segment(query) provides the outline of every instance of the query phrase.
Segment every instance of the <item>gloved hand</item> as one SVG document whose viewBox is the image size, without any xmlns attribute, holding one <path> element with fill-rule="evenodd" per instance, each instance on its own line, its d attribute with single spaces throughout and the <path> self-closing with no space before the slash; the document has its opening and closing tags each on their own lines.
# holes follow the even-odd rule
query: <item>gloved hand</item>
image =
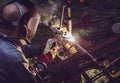
<svg viewBox="0 0 120 83">
<path fill-rule="evenodd" d="M 57 46 L 56 39 L 55 38 L 52 38 L 48 39 L 48 40 L 44 49 L 43 54 L 47 54 L 49 51 L 52 55 L 53 60 L 54 59 L 57 53 Z"/>
<path fill-rule="evenodd" d="M 49 62 L 55 58 L 57 54 L 57 49 L 58 49 L 57 45 L 56 40 L 55 38 L 52 38 L 48 39 L 48 40 L 44 49 L 43 53 L 44 54 L 40 56 L 40 60 L 47 64 Z"/>
</svg>

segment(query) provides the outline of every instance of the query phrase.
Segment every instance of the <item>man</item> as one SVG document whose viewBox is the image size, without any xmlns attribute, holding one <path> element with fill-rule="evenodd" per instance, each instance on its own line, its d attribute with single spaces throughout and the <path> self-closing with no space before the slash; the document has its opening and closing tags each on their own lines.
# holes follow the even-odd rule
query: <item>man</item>
<svg viewBox="0 0 120 83">
<path fill-rule="evenodd" d="M 33 38 L 35 34 L 39 23 L 40 17 L 40 16 L 35 7 L 30 1 L 25 0 L 21 1 L 23 0 L 19 1 L 14 1 L 7 4 L 3 9 L 2 13 L 3 25 L 5 26 L 1 27 L 0 34 L 0 83 L 35 83 L 34 78 L 34 77 L 29 69 L 29 63 L 27 58 L 31 58 L 36 56 L 39 57 L 40 61 L 40 66 L 41 70 L 44 70 L 45 66 L 46 68 L 47 63 L 54 59 L 56 54 L 56 47 L 52 46 L 54 45 L 52 44 L 56 42 L 53 40 L 49 42 L 48 40 L 47 43 L 44 47 L 28 45 L 29 41 Z"/>
</svg>

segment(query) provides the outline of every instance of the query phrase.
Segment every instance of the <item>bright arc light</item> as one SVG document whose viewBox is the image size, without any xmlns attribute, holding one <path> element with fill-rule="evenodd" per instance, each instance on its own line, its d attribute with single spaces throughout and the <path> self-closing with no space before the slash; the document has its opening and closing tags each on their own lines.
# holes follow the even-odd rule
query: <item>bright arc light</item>
<svg viewBox="0 0 120 83">
<path fill-rule="evenodd" d="M 72 42 L 76 41 L 75 40 L 72 34 L 71 33 L 67 33 L 65 37 L 66 37 L 68 41 Z"/>
</svg>

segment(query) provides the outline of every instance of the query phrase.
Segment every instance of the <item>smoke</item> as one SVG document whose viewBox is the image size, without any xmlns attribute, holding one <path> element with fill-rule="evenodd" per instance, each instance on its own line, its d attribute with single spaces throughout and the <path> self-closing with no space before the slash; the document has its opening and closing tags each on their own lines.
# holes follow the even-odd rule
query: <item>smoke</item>
<svg viewBox="0 0 120 83">
<path fill-rule="evenodd" d="M 41 17 L 40 23 L 42 23 L 48 26 L 53 27 L 53 26 L 56 27 L 55 25 L 57 24 L 58 27 L 59 23 L 60 18 L 59 20 L 60 10 L 61 4 L 61 0 L 39 0 L 39 10 Z"/>
</svg>

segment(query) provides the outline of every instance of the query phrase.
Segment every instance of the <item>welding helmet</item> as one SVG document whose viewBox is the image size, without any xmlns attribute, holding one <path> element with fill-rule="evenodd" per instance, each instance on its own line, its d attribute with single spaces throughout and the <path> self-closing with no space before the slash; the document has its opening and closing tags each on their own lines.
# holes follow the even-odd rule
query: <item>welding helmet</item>
<svg viewBox="0 0 120 83">
<path fill-rule="evenodd" d="M 3 24 L 4 24 L 6 28 L 11 29 L 18 28 L 19 30 L 19 32 L 21 36 L 26 38 L 30 40 L 33 38 L 36 32 L 39 22 L 40 17 L 39 13 L 38 13 L 36 8 L 32 2 L 25 0 L 22 1 L 22 0 L 18 1 L 17 2 L 15 1 L 9 3 L 4 7 L 2 15 L 3 20 Z M 6 14 L 5 7 L 7 10 L 7 7 L 11 6 L 10 5 L 17 8 L 14 9 L 16 10 L 8 8 L 7 14 L 6 16 Z M 10 13 L 8 12 L 9 10 L 10 12 Z"/>
</svg>

